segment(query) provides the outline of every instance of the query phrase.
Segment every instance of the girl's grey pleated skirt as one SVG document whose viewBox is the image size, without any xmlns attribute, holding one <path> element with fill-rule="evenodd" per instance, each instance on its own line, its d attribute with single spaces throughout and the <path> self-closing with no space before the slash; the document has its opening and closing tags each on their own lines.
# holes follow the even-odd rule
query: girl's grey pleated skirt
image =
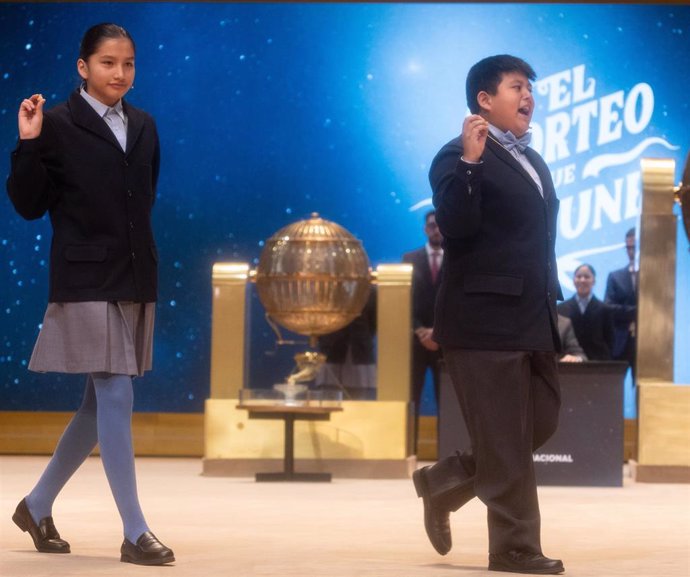
<svg viewBox="0 0 690 577">
<path fill-rule="evenodd" d="M 49 303 L 44 318 L 29 364 L 29 370 L 40 372 L 84 373 L 101 372 L 139 376 L 152 367 L 152 351 L 155 311 L 155 303 L 111 302 L 79 302 L 75 303 Z"/>
</svg>

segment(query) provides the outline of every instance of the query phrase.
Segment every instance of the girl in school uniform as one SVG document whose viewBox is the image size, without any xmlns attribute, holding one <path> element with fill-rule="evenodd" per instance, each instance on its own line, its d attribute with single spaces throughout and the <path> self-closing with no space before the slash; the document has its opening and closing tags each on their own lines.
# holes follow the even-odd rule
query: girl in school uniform
<svg viewBox="0 0 690 577">
<path fill-rule="evenodd" d="M 88 29 L 82 40 L 76 68 L 84 83 L 65 102 L 44 113 L 44 98 L 38 93 L 22 101 L 18 114 L 19 142 L 11 157 L 11 172 L 7 182 L 8 194 L 17 212 L 26 219 L 38 219 L 48 212 L 53 231 L 50 255 L 49 302 L 28 369 L 41 372 L 86 373 L 87 377 L 82 404 L 66 428 L 45 471 L 34 488 L 18 505 L 12 519 L 22 531 L 28 531 L 38 552 L 70 553 L 70 544 L 60 537 L 52 518 L 52 505 L 61 489 L 99 443 L 102 463 L 125 530 L 120 561 L 145 565 L 159 565 L 175 561 L 173 551 L 159 541 L 148 526 L 138 502 L 131 429 L 133 394 L 132 378 L 150 370 L 157 282 L 157 256 L 150 218 L 159 170 L 159 142 L 153 117 L 122 100 L 133 84 L 135 73 L 135 44 L 127 31 L 115 24 L 100 24 Z"/>
</svg>

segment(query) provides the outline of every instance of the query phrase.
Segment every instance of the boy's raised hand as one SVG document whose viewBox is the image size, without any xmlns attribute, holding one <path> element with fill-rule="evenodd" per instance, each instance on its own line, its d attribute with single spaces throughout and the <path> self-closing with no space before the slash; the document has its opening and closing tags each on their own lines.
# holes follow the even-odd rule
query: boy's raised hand
<svg viewBox="0 0 690 577">
<path fill-rule="evenodd" d="M 463 123 L 462 137 L 463 143 L 463 158 L 468 161 L 473 162 L 479 162 L 484 150 L 489 130 L 489 123 L 481 115 L 471 115 L 466 117 Z"/>
</svg>

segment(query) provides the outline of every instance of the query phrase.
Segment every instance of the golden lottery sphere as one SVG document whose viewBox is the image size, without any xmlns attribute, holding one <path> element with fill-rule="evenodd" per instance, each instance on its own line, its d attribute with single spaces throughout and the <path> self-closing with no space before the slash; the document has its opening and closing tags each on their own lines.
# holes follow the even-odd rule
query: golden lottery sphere
<svg viewBox="0 0 690 577">
<path fill-rule="evenodd" d="M 261 254 L 255 277 L 259 298 L 270 318 L 283 327 L 296 333 L 313 337 L 333 332 L 347 325 L 360 314 L 369 296 L 371 276 L 368 257 L 360 241 L 338 224 L 321 218 L 314 212 L 309 219 L 296 222 L 277 231 L 266 243 Z"/>
</svg>

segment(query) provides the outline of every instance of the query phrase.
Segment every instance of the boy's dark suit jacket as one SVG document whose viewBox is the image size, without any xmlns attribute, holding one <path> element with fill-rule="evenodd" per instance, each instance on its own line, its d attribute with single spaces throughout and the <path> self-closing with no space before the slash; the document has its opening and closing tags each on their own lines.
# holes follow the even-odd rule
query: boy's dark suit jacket
<svg viewBox="0 0 690 577">
<path fill-rule="evenodd" d="M 557 319 L 556 298 L 562 299 L 555 257 L 556 219 L 559 205 L 548 168 L 540 156 L 528 147 L 525 153 L 540 177 L 544 190 L 543 198 L 534 180 L 513 156 L 489 137 L 480 164 L 472 165 L 460 161 L 462 142 L 459 136 L 444 146 L 434 159 L 430 171 L 437 221 L 444 235 L 444 269 L 436 306 L 434 339 L 445 347 L 492 350 L 521 350 L 548 351 L 560 349 Z"/>
<path fill-rule="evenodd" d="M 150 221 L 159 169 L 159 142 L 154 121 L 148 114 L 123 102 L 128 121 L 127 152 L 123 151 L 109 127 L 77 91 L 67 101 L 46 112 L 40 138 L 21 141 L 11 157 L 11 173 L 7 183 L 9 196 L 19 214 L 28 219 L 38 219 L 48 212 L 53 226 L 50 260 L 50 281 L 49 298 L 50 302 L 111 301 L 154 302 L 157 298 L 157 254 Z"/>
<path fill-rule="evenodd" d="M 583 315 L 574 296 L 558 306 L 558 312 L 571 320 L 578 342 L 585 352 L 589 360 L 611 360 L 614 341 L 614 331 L 612 310 L 593 295 Z"/>
</svg>

